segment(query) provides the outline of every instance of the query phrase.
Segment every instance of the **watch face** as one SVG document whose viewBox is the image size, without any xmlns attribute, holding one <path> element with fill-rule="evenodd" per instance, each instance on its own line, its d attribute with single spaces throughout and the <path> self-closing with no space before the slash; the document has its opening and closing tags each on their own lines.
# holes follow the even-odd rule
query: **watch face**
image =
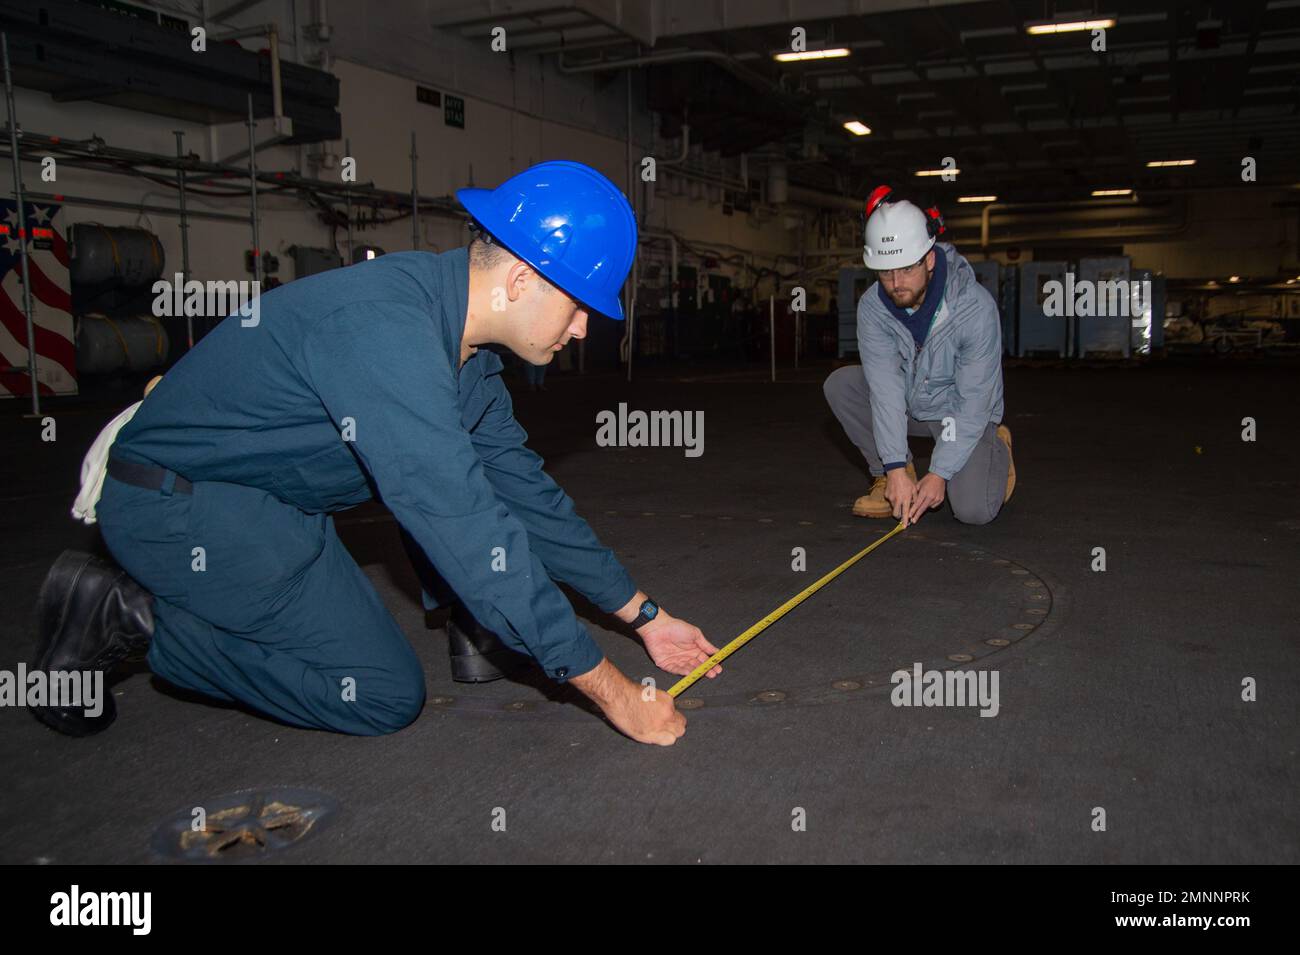
<svg viewBox="0 0 1300 955">
<path fill-rule="evenodd" d="M 640 610 L 640 614 L 648 619 L 653 619 L 659 611 L 659 607 L 651 600 L 647 599 L 641 606 Z"/>
</svg>

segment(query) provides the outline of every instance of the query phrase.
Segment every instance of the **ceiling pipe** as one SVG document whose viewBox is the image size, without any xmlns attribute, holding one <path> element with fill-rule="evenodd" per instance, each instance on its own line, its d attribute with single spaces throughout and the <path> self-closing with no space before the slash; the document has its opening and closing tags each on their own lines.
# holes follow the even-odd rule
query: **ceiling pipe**
<svg viewBox="0 0 1300 955">
<path fill-rule="evenodd" d="M 1118 202 L 1102 200 L 1074 200 L 1066 202 L 988 204 L 981 212 L 981 224 L 980 247 L 986 255 L 992 243 L 990 217 L 994 208 L 1005 209 L 1037 210 L 1054 213 L 1061 210 L 1074 209 L 1084 214 L 1078 218 L 1097 218 L 1101 216 L 1088 216 L 1089 211 L 1103 213 L 1108 210 L 1125 209 L 1140 212 L 1145 208 L 1135 201 L 1123 200 Z M 1116 232 L 1114 225 L 1104 228 L 1089 230 L 1072 230 L 1070 237 L 1089 238 L 1104 237 L 1108 234 L 1135 236 L 1148 236 L 1147 230 L 1124 233 Z M 1179 204 L 1179 221 L 1171 232 L 1166 224 L 1154 226 L 1156 230 L 1164 229 L 1166 234 L 1178 234 L 1186 230 L 1189 223 L 1188 204 L 1185 196 Z M 1016 237 L 999 239 L 997 244 L 1004 245 L 1029 241 L 1050 241 L 1042 237 L 1031 239 Z"/>
<path fill-rule="evenodd" d="M 1102 198 L 1098 199 L 1081 200 L 1010 203 L 989 203 L 983 207 L 980 214 L 981 222 L 981 248 L 987 249 L 989 242 L 991 214 L 993 210 L 1014 210 L 1012 209 L 1054 211 L 1073 208 L 1088 209 L 1124 208 L 1142 208 L 1135 198 L 1119 198 L 1111 199 Z"/>
</svg>

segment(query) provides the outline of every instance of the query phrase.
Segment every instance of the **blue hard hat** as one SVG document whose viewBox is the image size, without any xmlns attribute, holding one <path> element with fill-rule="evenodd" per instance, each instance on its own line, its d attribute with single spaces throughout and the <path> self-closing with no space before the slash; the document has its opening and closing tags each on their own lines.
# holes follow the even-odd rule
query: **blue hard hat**
<svg viewBox="0 0 1300 955">
<path fill-rule="evenodd" d="M 611 181 L 591 167 L 572 161 L 548 161 L 533 166 L 492 190 L 471 188 L 457 190 L 457 197 L 480 227 L 498 243 L 584 306 L 617 320 L 625 319 L 619 293 L 630 270 L 637 245 L 637 228 L 634 213 L 627 199 Z"/>
</svg>

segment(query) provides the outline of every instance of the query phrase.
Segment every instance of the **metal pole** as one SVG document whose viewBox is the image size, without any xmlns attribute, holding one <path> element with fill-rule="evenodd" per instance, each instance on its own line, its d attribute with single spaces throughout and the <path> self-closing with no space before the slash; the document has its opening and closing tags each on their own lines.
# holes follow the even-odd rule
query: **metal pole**
<svg viewBox="0 0 1300 955">
<path fill-rule="evenodd" d="M 346 193 L 347 237 L 347 260 L 345 265 L 351 265 L 354 260 L 352 213 L 351 187 L 349 183 Z M 350 143 L 350 139 L 345 139 L 345 157 L 351 157 Z"/>
<path fill-rule="evenodd" d="M 626 85 L 625 159 L 627 178 L 627 196 L 634 196 L 634 177 L 632 157 L 632 80 L 631 69 L 625 73 Z M 628 340 L 627 371 L 627 381 L 631 382 L 636 339 L 635 318 L 633 313 L 634 285 L 627 288 L 625 297 Z M 635 206 L 633 206 L 634 222 L 636 218 Z"/>
<path fill-rule="evenodd" d="M 179 164 L 176 171 L 179 203 L 179 218 L 182 247 L 182 293 L 185 281 L 188 281 L 190 273 L 188 235 L 189 227 L 186 206 L 186 181 L 184 171 Z M 194 344 L 193 325 L 193 318 L 186 309 L 187 347 L 192 350 Z M 183 131 L 174 131 L 178 161 L 184 158 Z"/>
<path fill-rule="evenodd" d="M 631 382 L 636 339 L 635 311 L 634 307 L 635 301 L 633 292 L 629 289 L 626 297 L 627 301 L 627 311 L 626 318 L 628 325 L 628 334 L 627 381 Z"/>
<path fill-rule="evenodd" d="M 802 311 L 793 311 L 794 339 L 794 368 L 798 370 L 799 364 L 801 337 L 801 321 Z M 808 287 L 803 279 L 802 262 L 802 256 L 801 254 L 800 287 L 805 288 L 805 293 Z M 806 293 L 805 295 L 805 306 L 806 304 Z"/>
<path fill-rule="evenodd" d="M 775 341 L 776 343 L 775 330 L 774 293 L 769 299 L 770 350 L 771 380 L 774 384 L 776 378 Z"/>
<path fill-rule="evenodd" d="M 420 246 L 419 223 L 419 203 L 417 179 L 417 168 L 416 135 L 413 129 L 411 135 L 411 178 L 412 186 L 411 190 L 412 212 L 412 241 L 414 250 L 419 250 Z"/>
<path fill-rule="evenodd" d="M 278 29 L 275 24 L 271 24 L 268 33 L 270 60 L 272 75 L 273 114 L 276 127 L 274 133 L 279 134 L 280 121 L 283 115 L 281 75 L 281 63 L 279 50 Z"/>
<path fill-rule="evenodd" d="M 251 222 L 254 260 L 253 265 L 254 280 L 260 294 L 261 284 L 261 256 L 259 226 L 260 226 L 257 201 L 257 173 L 255 151 L 255 127 L 252 97 L 250 93 L 247 98 L 248 110 L 248 136 L 249 142 L 248 173 L 250 181 Z"/>
<path fill-rule="evenodd" d="M 13 168 L 13 191 L 17 208 L 18 240 L 19 240 L 29 378 L 31 388 L 32 416 L 41 415 L 36 365 L 36 353 L 29 273 L 29 257 L 27 249 L 27 231 L 14 98 L 6 32 L 0 36 L 0 44 L 3 48 L 3 60 L 10 144 Z"/>
</svg>

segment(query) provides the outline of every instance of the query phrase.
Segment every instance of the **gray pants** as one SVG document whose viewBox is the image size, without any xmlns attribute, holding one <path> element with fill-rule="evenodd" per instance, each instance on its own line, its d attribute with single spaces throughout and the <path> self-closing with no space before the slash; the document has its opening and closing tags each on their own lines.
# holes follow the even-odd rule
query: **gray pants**
<svg viewBox="0 0 1300 955">
<path fill-rule="evenodd" d="M 986 427 L 965 465 L 947 483 L 946 495 L 957 520 L 971 524 L 987 524 L 997 515 L 1003 503 L 1010 466 L 1010 455 L 1005 445 L 996 436 L 997 424 L 991 422 Z M 823 386 L 828 403 L 850 439 L 864 455 L 872 476 L 884 475 L 884 464 L 877 450 L 874 434 L 869 390 L 861 365 L 840 367 L 828 377 Z M 929 436 L 938 442 L 943 426 L 941 421 L 919 421 L 908 416 L 908 436 Z"/>
</svg>

